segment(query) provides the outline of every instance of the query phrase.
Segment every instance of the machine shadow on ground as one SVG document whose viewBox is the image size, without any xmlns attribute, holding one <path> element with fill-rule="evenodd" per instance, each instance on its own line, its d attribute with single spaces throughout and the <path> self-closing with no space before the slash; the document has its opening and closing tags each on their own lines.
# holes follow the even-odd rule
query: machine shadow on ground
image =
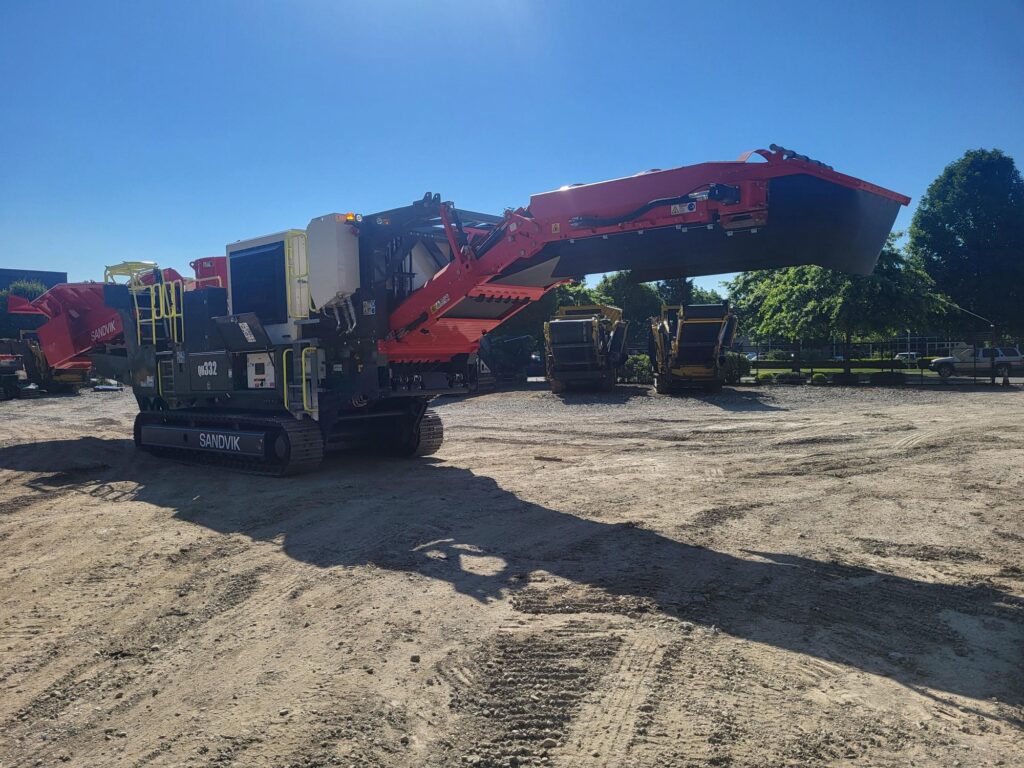
<svg viewBox="0 0 1024 768">
<path fill-rule="evenodd" d="M 571 389 L 553 396 L 568 405 L 603 404 L 624 404 L 635 398 L 649 397 L 654 396 L 654 389 L 646 385 L 630 384 L 619 384 L 609 391 L 598 391 L 583 389 Z"/>
<path fill-rule="evenodd" d="M 785 409 L 770 402 L 771 397 L 764 392 L 746 388 L 732 388 L 728 387 L 717 393 L 706 393 L 700 390 L 684 391 L 671 395 L 657 395 L 653 386 L 640 384 L 617 384 L 614 390 L 606 392 L 582 390 L 571 390 L 554 396 L 567 405 L 590 405 L 625 404 L 632 400 L 642 398 L 670 398 L 687 399 L 702 402 L 725 411 L 780 411 Z M 548 391 L 547 385 L 536 387 L 532 384 L 528 387 L 516 387 L 512 389 Z M 441 404 L 453 401 L 445 400 Z M 439 405 L 435 401 L 434 408 Z"/>
<path fill-rule="evenodd" d="M 333 457 L 314 475 L 283 479 L 244 476 L 213 469 L 163 464 L 135 452 L 129 440 L 83 439 L 0 447 L 0 468 L 40 474 L 28 485 L 38 491 L 79 492 L 150 503 L 173 513 L 176 518 L 220 533 L 236 533 L 279 547 L 289 558 L 321 568 L 367 565 L 434 578 L 481 602 L 528 595 L 539 612 L 575 612 L 572 600 L 562 606 L 551 581 L 532 585 L 529 574 L 542 570 L 594 595 L 626 596 L 638 612 L 651 611 L 717 628 L 733 636 L 840 663 L 911 686 L 1024 705 L 1024 673 L 1019 662 L 1024 639 L 1024 600 L 991 587 L 931 583 L 797 555 L 758 551 L 740 557 L 692 545 L 631 524 L 602 522 L 529 502 L 502 488 L 493 478 L 431 460 L 401 461 Z M 480 557 L 501 564 L 482 573 L 472 565 Z"/>
<path fill-rule="evenodd" d="M 787 409 L 770 403 L 771 396 L 765 392 L 751 389 L 735 388 L 726 388 L 720 393 L 698 396 L 701 401 L 725 411 L 746 412 L 769 411 L 782 411 Z"/>
</svg>

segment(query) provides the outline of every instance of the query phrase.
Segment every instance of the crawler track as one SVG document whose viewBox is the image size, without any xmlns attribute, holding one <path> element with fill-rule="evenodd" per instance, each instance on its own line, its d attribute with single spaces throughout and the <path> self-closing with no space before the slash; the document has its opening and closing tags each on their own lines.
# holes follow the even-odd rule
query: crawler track
<svg viewBox="0 0 1024 768">
<path fill-rule="evenodd" d="M 289 416 L 268 416 L 256 414 L 215 414 L 187 411 L 146 411 L 136 417 L 134 429 L 135 443 L 139 448 L 157 456 L 191 464 L 213 465 L 251 474 L 274 476 L 297 475 L 317 469 L 324 454 L 323 440 L 318 423 L 310 420 L 299 421 Z M 195 428 L 208 428 L 224 432 L 264 432 L 266 448 L 263 456 L 235 455 L 227 452 L 160 446 L 142 443 L 142 428 L 148 425 Z"/>
<path fill-rule="evenodd" d="M 418 444 L 413 456 L 427 456 L 436 453 L 440 448 L 444 439 L 443 425 L 440 417 L 435 411 L 428 409 L 423 416 L 419 428 Z"/>
</svg>

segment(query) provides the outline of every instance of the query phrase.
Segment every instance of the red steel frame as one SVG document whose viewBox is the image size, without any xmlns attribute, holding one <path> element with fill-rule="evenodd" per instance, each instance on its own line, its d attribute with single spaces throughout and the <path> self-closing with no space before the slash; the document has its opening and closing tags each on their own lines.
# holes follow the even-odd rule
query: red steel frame
<svg viewBox="0 0 1024 768">
<path fill-rule="evenodd" d="M 452 250 L 454 260 L 399 306 L 390 317 L 391 334 L 378 348 L 392 362 L 434 362 L 477 350 L 481 336 L 566 280 L 539 287 L 488 283 L 516 261 L 533 257 L 548 243 L 673 226 L 699 226 L 715 222 L 724 229 L 763 227 L 768 220 L 767 181 L 784 176 L 802 174 L 814 176 L 841 186 L 878 195 L 906 205 L 911 198 L 845 174 L 780 148 L 744 153 L 737 161 L 704 163 L 564 189 L 532 196 L 528 208 L 505 212 L 501 240 L 479 257 L 473 248 L 483 234 L 467 229 L 469 244 L 459 246 L 459 237 L 442 206 L 442 218 Z M 629 221 L 608 226 L 574 226 L 573 219 L 583 212 L 593 219 L 613 217 L 641 207 L 649 201 L 673 198 L 707 188 L 714 183 L 740 188 L 741 205 L 725 205 L 713 199 L 694 198 L 693 205 L 666 205 L 654 208 Z M 465 297 L 502 298 L 522 302 L 508 314 L 496 319 L 446 318 L 446 313 Z M 746 162 L 752 154 L 759 154 L 766 162 Z"/>
</svg>

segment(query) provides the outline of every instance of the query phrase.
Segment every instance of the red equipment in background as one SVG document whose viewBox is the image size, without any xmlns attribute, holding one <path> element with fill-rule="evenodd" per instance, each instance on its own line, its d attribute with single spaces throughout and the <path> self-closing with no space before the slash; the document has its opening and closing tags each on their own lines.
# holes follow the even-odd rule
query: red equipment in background
<svg viewBox="0 0 1024 768">
<path fill-rule="evenodd" d="M 30 302 L 22 297 L 12 295 L 8 297 L 8 311 L 12 314 L 44 315 L 49 320 L 36 330 L 47 365 L 57 371 L 87 371 L 93 365 L 87 355 L 100 345 L 120 342 L 123 338 L 124 329 L 120 314 L 104 304 L 104 283 L 90 282 L 58 284 Z M 157 268 L 138 272 L 135 277 L 141 285 L 150 285 L 157 282 Z M 182 281 L 182 277 L 175 269 L 159 270 L 159 278 L 164 282 Z"/>
<path fill-rule="evenodd" d="M 196 281 L 206 286 L 214 285 L 226 288 L 228 284 L 227 267 L 227 258 L 222 256 L 202 258 L 189 263 L 194 272 Z"/>
<path fill-rule="evenodd" d="M 13 314 L 32 314 L 45 316 L 50 319 L 36 331 L 48 365 L 55 370 L 88 370 L 92 365 L 85 353 L 99 344 L 111 342 L 123 335 L 123 324 L 116 311 L 105 306 L 102 282 L 58 284 L 31 302 L 19 297 L 9 297 L 9 311 Z"/>
</svg>

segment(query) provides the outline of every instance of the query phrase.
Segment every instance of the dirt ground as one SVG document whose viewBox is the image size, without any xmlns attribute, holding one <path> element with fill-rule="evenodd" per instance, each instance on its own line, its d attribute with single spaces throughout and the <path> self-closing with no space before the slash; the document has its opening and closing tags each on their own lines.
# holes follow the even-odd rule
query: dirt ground
<svg viewBox="0 0 1024 768">
<path fill-rule="evenodd" d="M 134 450 L 129 439 L 134 407 L 127 392 L 0 403 L 0 766 L 148 766 L 1018 766 L 1024 764 L 1024 392 L 772 387 L 699 398 L 664 398 L 643 387 L 625 387 L 615 394 L 556 396 L 534 389 L 437 403 L 448 437 L 437 458 L 411 461 L 334 457 L 317 474 L 282 481 L 159 462 Z"/>
</svg>

